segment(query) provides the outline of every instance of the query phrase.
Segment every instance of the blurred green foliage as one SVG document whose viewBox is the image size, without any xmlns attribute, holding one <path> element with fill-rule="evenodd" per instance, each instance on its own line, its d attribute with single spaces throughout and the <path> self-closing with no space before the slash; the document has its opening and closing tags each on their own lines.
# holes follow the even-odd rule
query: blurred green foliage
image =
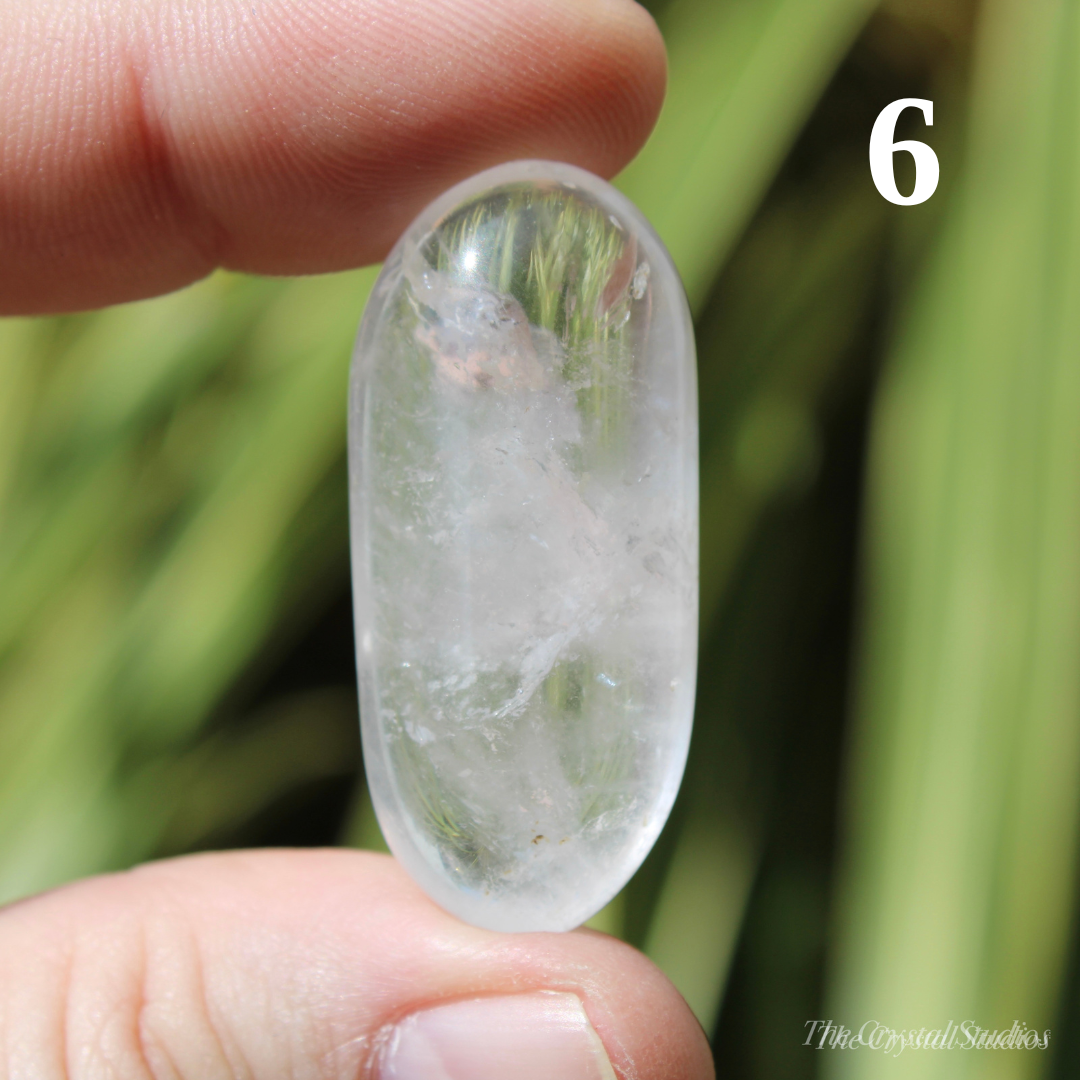
<svg viewBox="0 0 1080 1080">
<path fill-rule="evenodd" d="M 47 320 L 7 320 L 2 324 L 6 412 L 0 574 L 0 896 L 6 900 L 96 870 L 119 867 L 153 854 L 177 831 L 197 844 L 188 807 L 192 769 L 211 744 L 199 739 L 217 704 L 281 620 L 313 601 L 342 561 L 337 534 L 346 501 L 336 464 L 344 435 L 343 398 L 349 347 L 372 270 L 326 279 L 271 283 L 222 274 L 172 296 L 92 314 Z M 276 758 L 266 752 L 266 731 L 254 731 L 250 765 L 234 745 L 235 774 L 206 823 L 210 830 L 239 811 L 251 786 L 271 792 L 305 777 L 334 747 Z M 281 730 L 281 750 L 305 740 Z M 254 774 L 260 761 L 276 780 Z M 307 719 L 298 712 L 293 723 L 302 731 Z"/>
<path fill-rule="evenodd" d="M 901 312 L 875 406 L 867 524 L 867 629 L 851 779 L 849 862 L 843 880 L 835 1006 L 838 1012 L 910 1017 L 911 1026 L 940 1026 L 946 1017 L 976 1018 L 981 1027 L 1008 1029 L 1015 1019 L 1041 1030 L 1053 1027 L 1074 898 L 1080 759 L 1080 165 L 1080 14 L 1075 4 L 987 0 L 981 12 L 962 171 L 926 264 Z M 1019 1054 L 1007 1065 L 929 1053 L 905 1074 L 918 1077 L 1038 1076 L 1040 1056 Z M 877 1076 L 871 1064 L 836 1062 L 835 1076 Z"/>
<path fill-rule="evenodd" d="M 638 875 L 594 923 L 644 948 L 673 978 L 714 1038 L 722 1074 L 765 1080 L 820 1076 L 1022 1077 L 1075 1075 L 1080 965 L 1072 957 L 1080 751 L 1080 358 L 1077 162 L 1080 25 L 1075 2 L 1048 0 L 889 0 L 673 0 L 651 4 L 670 46 L 670 94 L 654 137 L 618 182 L 655 223 L 680 266 L 697 319 L 702 439 L 702 609 L 698 712 L 687 778 L 668 827 Z M 329 277 L 275 282 L 221 273 L 169 297 L 75 317 L 0 320 L 0 900 L 165 853 L 294 838 L 281 816 L 316 821 L 300 839 L 382 844 L 358 769 L 355 697 L 346 661 L 328 675 L 313 659 L 313 633 L 349 635 L 340 599 L 348 583 L 344 392 L 351 344 L 374 269 Z M 854 1027 L 868 1019 L 905 1029 L 961 1021 L 1055 1029 L 1055 1052 L 847 1054 L 806 1049 L 804 1021 L 828 1016 Z M 881 107 L 903 95 L 933 98 L 938 126 L 898 132 L 933 144 L 941 162 L 942 188 L 921 208 L 894 209 L 872 187 L 866 158 L 870 126 Z M 318 799 L 353 784 L 351 802 Z"/>
</svg>

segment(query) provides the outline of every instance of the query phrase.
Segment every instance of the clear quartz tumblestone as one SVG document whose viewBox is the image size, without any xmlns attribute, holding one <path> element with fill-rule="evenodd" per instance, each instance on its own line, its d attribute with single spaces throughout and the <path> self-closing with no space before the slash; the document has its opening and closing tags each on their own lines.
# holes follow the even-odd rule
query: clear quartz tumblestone
<svg viewBox="0 0 1080 1080">
<path fill-rule="evenodd" d="M 364 756 L 373 803 L 390 849 L 439 904 L 472 924 L 500 930 L 565 930 L 580 924 L 612 899 L 648 853 L 670 811 L 685 764 L 694 701 L 698 578 L 697 414 L 693 333 L 685 296 L 670 257 L 640 212 L 609 184 L 580 169 L 552 162 L 522 161 L 496 167 L 459 184 L 425 209 L 395 246 L 372 293 L 358 336 L 350 392 L 349 452 L 353 571 Z"/>
</svg>

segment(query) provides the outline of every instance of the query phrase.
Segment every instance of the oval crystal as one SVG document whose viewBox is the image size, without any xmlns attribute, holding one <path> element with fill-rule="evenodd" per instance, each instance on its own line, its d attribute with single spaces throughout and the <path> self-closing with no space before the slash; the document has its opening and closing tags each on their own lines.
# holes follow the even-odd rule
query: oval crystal
<svg viewBox="0 0 1080 1080">
<path fill-rule="evenodd" d="M 440 905 L 474 925 L 501 930 L 564 930 L 579 925 L 614 897 L 648 853 L 670 811 L 684 768 L 692 718 L 696 669 L 698 522 L 696 378 L 692 325 L 679 277 L 664 247 L 639 211 L 607 182 L 567 164 L 523 160 L 482 172 L 442 195 L 415 220 L 386 260 L 361 324 L 352 370 L 349 455 L 354 598 L 364 757 L 372 799 L 388 845 L 413 877 Z"/>
</svg>

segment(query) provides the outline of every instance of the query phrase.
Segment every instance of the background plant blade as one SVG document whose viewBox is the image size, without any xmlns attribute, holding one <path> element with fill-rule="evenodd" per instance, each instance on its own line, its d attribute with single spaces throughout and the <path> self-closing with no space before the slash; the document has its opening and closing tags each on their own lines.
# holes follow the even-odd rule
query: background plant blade
<svg viewBox="0 0 1080 1080">
<path fill-rule="evenodd" d="M 673 0 L 656 13 L 669 53 L 668 93 L 659 122 L 645 148 L 615 182 L 644 211 L 668 247 L 680 271 L 695 315 L 699 313 L 725 260 L 767 188 L 804 121 L 875 4 L 875 0 Z"/>
<path fill-rule="evenodd" d="M 223 695 L 303 596 L 341 562 L 299 557 L 314 518 L 318 544 L 337 552 L 345 527 L 344 492 L 327 520 L 319 492 L 343 452 L 346 373 L 356 321 L 375 270 L 291 283 L 246 281 L 221 275 L 173 296 L 67 320 L 42 320 L 40 348 L 32 359 L 43 382 L 37 418 L 21 446 L 23 489 L 10 491 L 7 506 L 22 528 L 7 529 L 0 575 L 5 587 L 6 646 L 0 654 L 0 898 L 8 899 L 82 875 L 150 857 L 164 841 L 185 794 L 175 783 L 149 787 L 139 779 L 153 773 L 184 776 L 185 760 Z M 114 339 L 130 354 L 140 343 L 154 358 L 123 396 L 104 392 L 117 376 Z M 271 765 L 264 791 L 280 789 L 289 774 Z M 331 768 L 325 753 L 305 773 Z M 152 345 L 175 322 L 165 350 Z M 262 744 L 248 739 L 254 761 Z M 238 811 L 222 804 L 223 820 Z"/>
<path fill-rule="evenodd" d="M 971 1018 L 983 1028 L 1009 1028 L 1015 1019 L 1041 1030 L 1051 1027 L 1069 932 L 1080 772 L 1080 389 L 1078 296 L 1080 263 L 1077 60 L 1080 50 L 1075 4 L 990 0 L 983 13 L 966 170 L 941 241 L 899 331 L 876 412 L 870 484 L 867 629 L 855 746 L 849 768 L 848 853 L 837 925 L 841 935 L 831 1010 L 847 1024 L 872 1018 L 897 1028 L 939 1027 Z M 905 1077 L 1030 1077 L 1047 1065 L 1046 1054 L 911 1054 Z M 874 1054 L 832 1054 L 826 1074 L 848 1079 L 881 1075 Z"/>
</svg>

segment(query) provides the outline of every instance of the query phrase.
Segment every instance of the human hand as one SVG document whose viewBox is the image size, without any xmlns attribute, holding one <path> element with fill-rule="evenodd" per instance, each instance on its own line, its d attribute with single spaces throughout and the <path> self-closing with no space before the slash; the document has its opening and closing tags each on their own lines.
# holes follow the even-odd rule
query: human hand
<svg viewBox="0 0 1080 1080">
<path fill-rule="evenodd" d="M 502 934 L 468 927 L 434 905 L 387 856 L 349 851 L 268 851 L 193 856 L 77 883 L 0 911 L 0 1075 L 9 1080 L 88 1080 L 92 1077 L 216 1080 L 222 1078 L 333 1080 L 572 1080 L 703 1080 L 713 1074 L 706 1040 L 685 1003 L 657 969 L 635 950 L 597 932 Z"/>
<path fill-rule="evenodd" d="M 567 160 L 609 176 L 633 155 L 654 121 L 663 89 L 664 51 L 648 16 L 623 0 L 419 0 L 397 3 L 279 0 L 20 4 L 0 2 L 0 310 L 9 314 L 69 310 L 146 296 L 186 284 L 219 265 L 265 273 L 327 271 L 378 259 L 424 202 L 467 174 L 510 157 L 535 156 Z M 6 1080 L 252 1077 L 502 1078 L 634 1077 L 697 1080 L 712 1074 L 705 1037 L 675 990 L 640 953 L 595 933 L 503 935 L 468 927 L 436 908 L 387 857 L 343 851 L 251 853 L 194 857 L 79 883 L 0 910 L 0 1076 Z"/>
<path fill-rule="evenodd" d="M 268 275 L 326 272 L 378 261 L 421 207 L 460 178 L 501 161 L 524 157 L 563 159 L 609 177 L 639 149 L 657 116 L 665 80 L 664 46 L 648 14 L 628 0 L 78 0 L 0 1 L 0 314 L 73 310 L 154 295 L 188 284 L 218 266 Z"/>
</svg>

